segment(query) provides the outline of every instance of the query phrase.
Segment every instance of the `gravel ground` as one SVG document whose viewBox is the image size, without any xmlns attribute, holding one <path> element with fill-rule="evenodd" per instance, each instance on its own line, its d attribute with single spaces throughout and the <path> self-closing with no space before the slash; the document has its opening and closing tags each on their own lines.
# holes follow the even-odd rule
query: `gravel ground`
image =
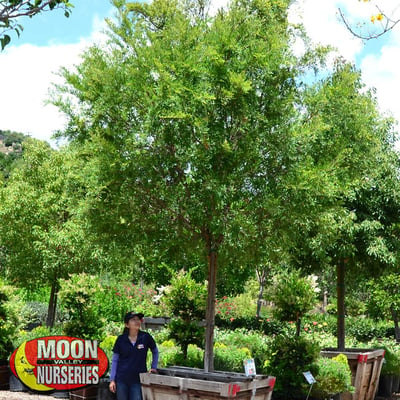
<svg viewBox="0 0 400 400">
<path fill-rule="evenodd" d="M 40 395 L 35 393 L 23 392 L 4 391 L 0 391 L 0 400 L 52 400 L 56 399 L 56 398 L 50 395 Z"/>
</svg>

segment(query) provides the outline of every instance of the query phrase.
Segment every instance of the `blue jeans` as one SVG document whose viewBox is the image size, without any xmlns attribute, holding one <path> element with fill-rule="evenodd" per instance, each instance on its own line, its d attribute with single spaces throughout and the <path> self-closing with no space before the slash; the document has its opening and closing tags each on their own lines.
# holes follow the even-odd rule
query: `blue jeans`
<svg viewBox="0 0 400 400">
<path fill-rule="evenodd" d="M 116 384 L 117 388 L 116 394 L 117 396 L 117 400 L 142 400 L 141 384 L 140 383 L 126 384 L 121 382 L 117 382 Z"/>
</svg>

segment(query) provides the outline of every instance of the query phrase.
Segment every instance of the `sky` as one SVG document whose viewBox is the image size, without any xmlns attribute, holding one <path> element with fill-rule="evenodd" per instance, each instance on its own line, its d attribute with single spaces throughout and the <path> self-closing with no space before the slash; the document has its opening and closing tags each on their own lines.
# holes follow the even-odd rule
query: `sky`
<svg viewBox="0 0 400 400">
<path fill-rule="evenodd" d="M 75 6 L 70 17 L 65 19 L 62 10 L 55 10 L 30 18 L 22 18 L 17 21 L 25 27 L 19 38 L 12 34 L 12 41 L 0 55 L 0 130 L 10 130 L 24 133 L 36 138 L 54 143 L 51 139 L 52 134 L 65 126 L 65 117 L 52 105 L 47 103 L 52 84 L 62 82 L 57 74 L 61 66 L 70 68 L 79 63 L 79 56 L 86 47 L 101 40 L 105 26 L 104 19 L 115 13 L 109 0 L 70 0 Z M 290 19 L 294 22 L 302 22 L 305 26 L 308 34 L 315 43 L 334 46 L 337 54 L 354 63 L 361 70 L 363 79 L 368 88 L 375 88 L 378 102 L 382 112 L 391 114 L 400 121 L 400 103 L 397 99 L 400 91 L 400 24 L 391 31 L 377 39 L 363 41 L 352 36 L 339 17 L 338 10 L 341 9 L 351 25 L 356 28 L 359 21 L 363 22 L 363 32 L 381 29 L 381 22 L 371 23 L 370 16 L 378 14 L 382 6 L 385 15 L 400 19 L 400 0 L 379 0 L 375 1 L 355 0 L 299 0 L 291 7 Z M 214 9 L 223 6 L 225 0 L 214 0 Z M 297 51 L 301 51 L 300 44 Z"/>
</svg>

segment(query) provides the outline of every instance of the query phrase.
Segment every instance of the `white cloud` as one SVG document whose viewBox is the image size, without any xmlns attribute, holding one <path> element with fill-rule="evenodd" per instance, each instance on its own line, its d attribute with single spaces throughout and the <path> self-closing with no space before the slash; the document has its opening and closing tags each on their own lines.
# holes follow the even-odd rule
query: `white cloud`
<svg viewBox="0 0 400 400">
<path fill-rule="evenodd" d="M 7 78 L 2 80 L 2 95 L 0 99 L 0 108 L 1 112 L 0 123 L 1 129 L 19 131 L 40 139 L 49 140 L 53 132 L 64 125 L 63 119 L 55 107 L 50 105 L 44 105 L 48 97 L 48 91 L 51 82 L 56 82 L 58 78 L 55 74 L 61 66 L 68 66 L 78 62 L 78 55 L 82 49 L 82 44 L 70 45 L 44 47 L 39 47 L 31 45 L 24 45 L 16 47 L 10 47 L 0 54 L 0 75 Z"/>
<path fill-rule="evenodd" d="M 338 14 L 338 2 L 333 0 L 299 0 L 291 7 L 290 20 L 295 23 L 299 22 L 303 23 L 311 40 L 315 43 L 332 46 L 337 49 L 343 57 L 350 61 L 354 62 L 356 55 L 362 50 L 362 42 L 351 35 L 346 28 L 343 23 L 340 22 Z"/>
<path fill-rule="evenodd" d="M 400 44 L 384 46 L 378 54 L 371 54 L 365 57 L 361 63 L 361 68 L 363 72 L 363 79 L 367 86 L 376 88 L 378 100 L 381 108 L 384 112 L 388 111 L 400 122 L 400 110 L 398 106 L 398 93 L 400 93 L 400 71 L 398 68 L 400 61 Z"/>
<path fill-rule="evenodd" d="M 33 137 L 54 143 L 50 138 L 56 130 L 64 128 L 65 118 L 54 105 L 44 104 L 49 98 L 49 93 L 52 83 L 60 82 L 60 78 L 57 74 L 61 67 L 69 68 L 79 63 L 79 56 L 90 43 L 101 41 L 102 36 L 100 32 L 104 27 L 104 23 L 96 16 L 93 21 L 93 35 L 89 38 L 81 38 L 80 42 L 76 44 L 37 46 L 26 44 L 18 46 L 11 45 L 0 53 L 0 76 L 2 76 L 2 86 L 0 100 L 0 129 L 16 131 L 29 134 Z"/>
<path fill-rule="evenodd" d="M 364 2 L 353 0 L 302 0 L 297 3 L 297 7 L 301 7 L 300 15 L 309 35 L 314 42 L 335 46 L 343 57 L 352 62 L 357 62 L 357 66 L 361 69 L 363 80 L 368 87 L 375 88 L 379 105 L 383 112 L 389 111 L 400 122 L 400 109 L 397 105 L 397 97 L 400 90 L 400 71 L 398 67 L 400 60 L 400 25 L 395 27 L 393 31 L 386 34 L 380 38 L 372 41 L 370 46 L 366 43 L 354 38 L 344 25 L 337 13 L 338 8 L 342 7 L 343 11 L 352 23 L 364 22 L 367 30 L 377 29 L 380 27 L 370 22 L 370 17 L 378 12 L 377 5 L 384 5 L 383 11 L 394 18 L 400 18 L 400 8 L 398 0 L 392 0 Z"/>
</svg>

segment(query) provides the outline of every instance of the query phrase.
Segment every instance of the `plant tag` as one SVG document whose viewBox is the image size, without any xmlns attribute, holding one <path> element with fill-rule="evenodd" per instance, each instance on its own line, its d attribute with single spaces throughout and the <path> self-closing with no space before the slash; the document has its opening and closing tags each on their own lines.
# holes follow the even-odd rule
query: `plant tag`
<svg viewBox="0 0 400 400">
<path fill-rule="evenodd" d="M 316 381 L 314 377 L 313 376 L 310 371 L 306 371 L 308 372 L 303 372 L 303 374 L 308 383 L 311 385 L 315 383 L 316 383 Z"/>
<path fill-rule="evenodd" d="M 246 376 L 255 376 L 256 374 L 256 369 L 254 361 L 254 359 L 246 359 L 248 360 L 244 360 L 244 367 Z"/>
</svg>

